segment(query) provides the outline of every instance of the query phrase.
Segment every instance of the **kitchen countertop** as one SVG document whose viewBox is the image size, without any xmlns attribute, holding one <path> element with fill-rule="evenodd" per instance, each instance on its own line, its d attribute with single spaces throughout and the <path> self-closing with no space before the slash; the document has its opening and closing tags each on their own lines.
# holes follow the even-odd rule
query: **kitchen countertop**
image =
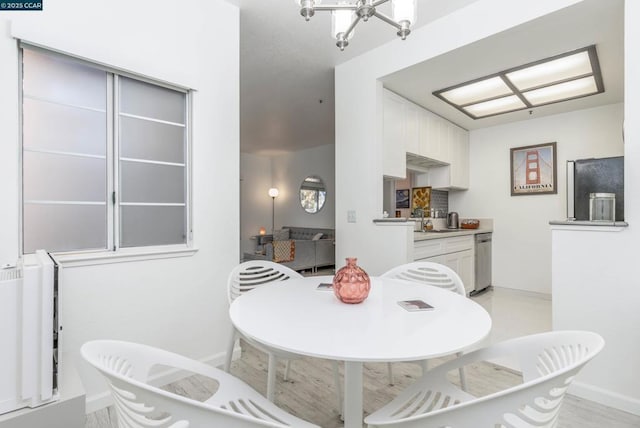
<svg viewBox="0 0 640 428">
<path fill-rule="evenodd" d="M 455 231 L 447 232 L 437 232 L 432 231 L 424 232 L 413 232 L 414 242 L 428 240 L 462 236 L 469 235 L 473 235 L 481 233 L 489 233 L 493 232 L 493 228 L 481 227 L 477 229 L 455 229 Z"/>
</svg>

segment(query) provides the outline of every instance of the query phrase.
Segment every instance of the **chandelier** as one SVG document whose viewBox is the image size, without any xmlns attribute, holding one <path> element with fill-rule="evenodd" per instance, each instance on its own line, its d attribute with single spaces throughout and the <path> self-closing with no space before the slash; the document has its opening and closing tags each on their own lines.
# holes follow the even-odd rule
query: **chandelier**
<svg viewBox="0 0 640 428">
<path fill-rule="evenodd" d="M 416 0 L 391 0 L 393 18 L 378 11 L 377 7 L 390 0 L 358 0 L 354 1 L 339 0 L 337 4 L 320 5 L 322 0 L 294 0 L 300 7 L 300 14 L 308 21 L 318 11 L 330 11 L 332 15 L 332 27 L 331 34 L 336 40 L 336 45 L 342 52 L 354 34 L 354 29 L 360 20 L 367 22 L 370 17 L 374 16 L 398 29 L 397 34 L 403 41 L 411 33 L 411 25 L 415 23 Z"/>
</svg>

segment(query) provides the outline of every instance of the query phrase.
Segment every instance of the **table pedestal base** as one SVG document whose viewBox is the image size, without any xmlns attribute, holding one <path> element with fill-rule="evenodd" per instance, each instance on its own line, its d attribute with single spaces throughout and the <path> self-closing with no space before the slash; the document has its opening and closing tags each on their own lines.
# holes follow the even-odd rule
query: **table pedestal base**
<svg viewBox="0 0 640 428">
<path fill-rule="evenodd" d="M 344 428 L 359 428 L 363 427 L 363 362 L 345 361 L 344 378 Z"/>
</svg>

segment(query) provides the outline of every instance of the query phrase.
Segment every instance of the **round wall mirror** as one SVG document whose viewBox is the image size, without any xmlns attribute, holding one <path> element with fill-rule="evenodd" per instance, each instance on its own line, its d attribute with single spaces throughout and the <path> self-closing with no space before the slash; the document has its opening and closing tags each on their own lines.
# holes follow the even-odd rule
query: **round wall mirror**
<svg viewBox="0 0 640 428">
<path fill-rule="evenodd" d="M 319 212 L 325 204 L 326 194 L 325 184 L 321 178 L 317 176 L 308 176 L 301 184 L 299 193 L 301 206 L 308 213 L 313 214 Z"/>
</svg>

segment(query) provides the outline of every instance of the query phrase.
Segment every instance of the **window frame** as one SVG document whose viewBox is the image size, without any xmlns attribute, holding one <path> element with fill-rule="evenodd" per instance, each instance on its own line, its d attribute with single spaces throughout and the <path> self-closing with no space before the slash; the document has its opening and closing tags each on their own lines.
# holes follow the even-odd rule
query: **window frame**
<svg viewBox="0 0 640 428">
<path fill-rule="evenodd" d="M 105 95 L 106 103 L 106 197 L 106 248 L 73 250 L 69 251 L 51 251 L 61 263 L 73 265 L 90 265 L 126 261 L 189 256 L 198 251 L 193 245 L 192 180 L 192 123 L 193 89 L 180 85 L 103 64 L 60 51 L 45 48 L 19 40 L 17 41 L 19 78 L 18 85 L 19 115 L 19 237 L 18 242 L 20 255 L 30 254 L 24 252 L 24 142 L 24 94 L 23 87 L 24 65 L 24 50 L 27 49 L 41 54 L 63 58 L 79 64 L 106 72 L 107 80 Z M 120 148 L 119 127 L 119 93 L 118 80 L 121 76 L 185 94 L 184 170 L 184 206 L 185 242 L 176 244 L 127 247 L 120 247 L 120 235 L 121 231 L 120 216 L 119 161 Z"/>
</svg>

